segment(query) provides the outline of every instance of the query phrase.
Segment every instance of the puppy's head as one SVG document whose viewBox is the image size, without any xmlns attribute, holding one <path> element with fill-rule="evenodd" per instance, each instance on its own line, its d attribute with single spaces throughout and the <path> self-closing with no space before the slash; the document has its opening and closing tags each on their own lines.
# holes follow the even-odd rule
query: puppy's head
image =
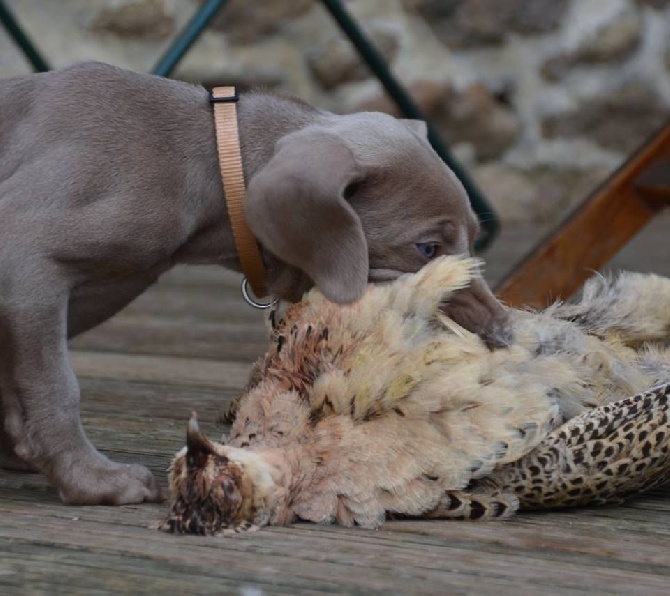
<svg viewBox="0 0 670 596">
<path fill-rule="evenodd" d="M 269 288 L 273 294 L 290 301 L 299 300 L 304 291 L 316 284 L 328 299 L 337 302 L 352 302 L 361 296 L 367 283 L 389 281 L 404 273 L 417 271 L 440 255 L 470 254 L 480 227 L 462 185 L 428 143 L 425 124 L 418 121 L 401 120 L 381 113 L 360 113 L 346 116 L 331 116 L 284 137 L 277 143 L 273 158 L 250 181 L 246 206 L 249 225 L 266 251 Z M 499 335 L 498 328 L 503 327 L 505 312 L 481 278 L 462 291 L 450 307 L 449 316 L 464 327 L 488 339 Z"/>
</svg>

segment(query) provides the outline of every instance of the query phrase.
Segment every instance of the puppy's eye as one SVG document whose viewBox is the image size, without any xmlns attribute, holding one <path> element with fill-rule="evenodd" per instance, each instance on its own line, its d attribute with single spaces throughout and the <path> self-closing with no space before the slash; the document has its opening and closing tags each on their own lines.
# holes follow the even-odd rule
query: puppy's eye
<svg viewBox="0 0 670 596">
<path fill-rule="evenodd" d="M 439 244 L 432 242 L 425 243 L 417 243 L 416 246 L 422 256 L 428 259 L 432 259 L 436 257 L 438 252 Z"/>
</svg>

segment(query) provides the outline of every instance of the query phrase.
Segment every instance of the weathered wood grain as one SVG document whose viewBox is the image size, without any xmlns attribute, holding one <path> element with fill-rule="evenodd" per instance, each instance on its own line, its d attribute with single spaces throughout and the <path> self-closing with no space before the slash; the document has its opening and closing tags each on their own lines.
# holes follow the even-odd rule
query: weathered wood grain
<svg viewBox="0 0 670 596">
<path fill-rule="evenodd" d="M 215 387 L 223 389 L 232 389 L 242 387 L 247 379 L 252 366 L 248 363 L 210 361 L 199 359 L 144 356 L 72 350 L 71 359 L 78 377 L 88 377 L 114 379 L 132 381 L 159 382 L 194 387 Z M 258 346 L 254 343 L 254 350 L 258 352 Z"/>
<path fill-rule="evenodd" d="M 128 354 L 146 354 L 183 357 L 188 358 L 195 354 L 204 359 L 244 362 L 254 361 L 259 355 L 268 338 L 266 329 L 261 325 L 184 320 L 130 316 L 124 314 L 105 323 L 98 328 L 72 341 L 71 346 L 77 350 L 105 352 L 120 352 Z"/>
<path fill-rule="evenodd" d="M 670 580 L 670 487 L 658 490 L 623 507 L 582 509 L 546 514 L 521 514 L 507 522 L 483 523 L 427 521 L 393 521 L 376 531 L 301 524 L 223 539 L 173 536 L 148 529 L 164 513 L 164 505 L 150 504 L 121 507 L 65 507 L 42 475 L 0 473 L 0 594 L 306 594 L 330 592 L 352 594 L 559 594 L 667 594 Z M 240 302 L 237 276 L 207 268 L 176 269 L 165 276 L 158 285 L 106 325 L 73 342 L 72 359 L 81 381 L 83 422 L 89 436 L 102 451 L 117 461 L 145 463 L 166 486 L 166 469 L 173 454 L 183 445 L 187 418 L 192 410 L 197 410 L 203 430 L 214 439 L 227 429 L 216 421 L 245 381 L 253 360 L 265 350 L 267 333 L 261 316 Z M 670 274 L 655 247 L 666 241 L 665 231 L 654 224 L 636 242 L 644 243 L 625 257 L 633 264 Z M 519 236 L 505 230 L 487 274 L 500 277 L 515 255 L 521 254 L 538 230 Z"/>
</svg>

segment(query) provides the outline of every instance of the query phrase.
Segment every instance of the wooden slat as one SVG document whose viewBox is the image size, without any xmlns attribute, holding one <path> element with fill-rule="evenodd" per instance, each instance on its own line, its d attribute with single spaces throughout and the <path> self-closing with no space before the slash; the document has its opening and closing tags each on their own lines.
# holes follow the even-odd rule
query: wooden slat
<svg viewBox="0 0 670 596">
<path fill-rule="evenodd" d="M 586 279 L 602 267 L 668 203 L 658 186 L 645 188 L 641 193 L 635 183 L 651 167 L 660 169 L 670 156 L 670 125 L 667 125 L 627 162 L 578 209 L 547 238 L 531 251 L 528 255 L 495 289 L 496 294 L 509 306 L 529 306 L 541 308 L 558 299 L 566 299 L 579 289 Z"/>
<path fill-rule="evenodd" d="M 106 353 L 71 351 L 71 360 L 78 376 L 137 381 L 144 381 L 200 387 L 239 388 L 245 384 L 251 369 L 251 364 L 231 362 L 219 362 L 193 359 L 130 355 Z"/>
<path fill-rule="evenodd" d="M 479 523 L 428 521 L 392 521 L 376 531 L 309 524 L 297 524 L 224 539 L 169 535 L 148 529 L 165 511 L 163 504 L 148 504 L 120 507 L 65 507 L 43 475 L 0 473 L 0 594 L 275 594 L 345 593 L 350 594 L 559 594 L 667 594 L 670 565 L 666 552 L 670 539 L 670 488 L 658 490 L 623 507 L 595 508 L 543 514 L 521 514 L 506 522 Z M 72 359 L 80 380 L 83 425 L 91 440 L 108 456 L 120 462 L 139 462 L 149 467 L 164 488 L 169 460 L 183 444 L 189 411 L 197 410 L 202 430 L 215 440 L 226 428 L 216 421 L 246 381 L 252 360 L 266 348 L 266 331 L 262 319 L 240 309 L 237 280 L 215 268 L 179 269 L 167 274 L 156 287 L 107 324 L 73 342 Z M 490 273 L 497 276 L 520 251 L 519 236 L 504 231 Z M 632 263 L 650 265 L 643 256 L 666 239 L 664 230 L 653 225 L 640 238 L 643 243 L 628 256 Z M 248 351 L 249 357 L 240 357 L 240 348 Z"/>
<path fill-rule="evenodd" d="M 216 322 L 204 320 L 190 320 L 186 317 L 133 316 L 124 314 L 105 323 L 99 327 L 80 336 L 71 341 L 70 346 L 80 351 L 111 352 L 142 355 L 152 354 L 187 358 L 192 357 L 221 361 L 225 360 L 245 362 L 253 361 L 261 355 L 267 345 L 268 335 L 260 318 L 255 322 Z"/>
</svg>

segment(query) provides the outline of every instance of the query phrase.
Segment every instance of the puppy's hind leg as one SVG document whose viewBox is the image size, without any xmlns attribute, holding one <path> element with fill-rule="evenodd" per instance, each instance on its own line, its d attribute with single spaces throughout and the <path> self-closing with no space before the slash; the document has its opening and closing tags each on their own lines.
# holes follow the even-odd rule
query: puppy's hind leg
<svg viewBox="0 0 670 596">
<path fill-rule="evenodd" d="M 0 392 L 3 407 L 5 430 L 12 442 L 17 456 L 42 470 L 59 491 L 64 502 L 72 504 L 125 504 L 160 499 L 160 490 L 149 470 L 139 465 L 115 464 L 96 450 L 84 433 L 79 416 L 79 387 L 69 360 L 67 345 L 67 320 L 68 290 L 57 277 L 36 279 L 38 268 L 32 268 L 29 275 L 16 275 L 0 288 Z"/>
</svg>

